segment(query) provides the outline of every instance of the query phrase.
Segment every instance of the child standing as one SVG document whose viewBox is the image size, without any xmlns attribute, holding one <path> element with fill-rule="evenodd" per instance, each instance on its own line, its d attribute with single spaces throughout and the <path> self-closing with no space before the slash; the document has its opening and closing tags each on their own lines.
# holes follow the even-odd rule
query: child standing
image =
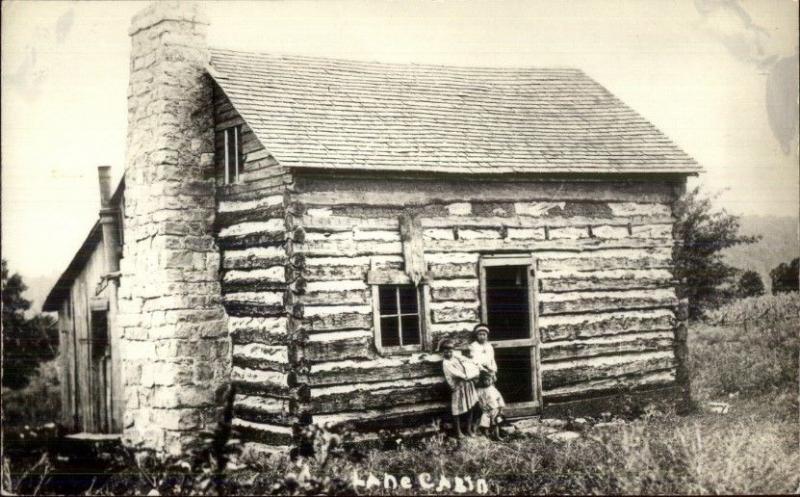
<svg viewBox="0 0 800 497">
<path fill-rule="evenodd" d="M 451 412 L 453 416 L 456 434 L 459 439 L 462 435 L 461 424 L 462 418 L 466 418 L 466 431 L 468 437 L 474 435 L 473 421 L 472 417 L 473 407 L 477 404 L 478 400 L 474 382 L 475 374 L 469 370 L 464 360 L 454 354 L 454 344 L 452 340 L 446 339 L 440 343 L 439 348 L 443 357 L 442 367 L 445 378 L 451 390 Z"/>
<path fill-rule="evenodd" d="M 488 342 L 489 328 L 484 324 L 478 324 L 473 331 L 473 341 L 470 345 L 470 355 L 472 359 L 480 367 L 481 372 L 477 386 L 478 401 L 482 411 L 480 426 L 486 429 L 491 428 L 495 437 L 499 439 L 499 417 L 505 404 L 503 397 L 495 386 L 497 369 L 492 345 Z"/>
</svg>

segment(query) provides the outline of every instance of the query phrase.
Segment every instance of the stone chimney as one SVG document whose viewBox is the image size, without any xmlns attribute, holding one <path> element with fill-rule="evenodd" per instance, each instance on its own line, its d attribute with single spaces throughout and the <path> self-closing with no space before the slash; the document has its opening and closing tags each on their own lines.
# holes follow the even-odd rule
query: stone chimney
<svg viewBox="0 0 800 497">
<path fill-rule="evenodd" d="M 124 440 L 131 446 L 178 452 L 204 428 L 213 424 L 218 406 L 216 395 L 230 380 L 230 346 L 218 275 L 220 257 L 212 232 L 215 210 L 212 88 L 204 67 L 209 57 L 206 45 L 207 22 L 194 2 L 156 1 L 133 18 L 129 33 L 132 44 L 128 98 L 128 129 L 125 192 L 124 251 L 120 269 L 122 274 L 119 296 L 122 364 L 125 394 L 124 417 Z"/>
</svg>

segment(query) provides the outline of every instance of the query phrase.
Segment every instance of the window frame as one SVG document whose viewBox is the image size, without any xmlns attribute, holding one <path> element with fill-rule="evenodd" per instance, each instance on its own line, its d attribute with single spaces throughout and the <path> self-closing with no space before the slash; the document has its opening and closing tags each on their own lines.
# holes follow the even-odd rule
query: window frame
<svg viewBox="0 0 800 497">
<path fill-rule="evenodd" d="M 242 151 L 242 141 L 241 132 L 242 124 L 225 128 L 221 131 L 223 135 L 223 169 L 224 185 L 236 184 L 240 182 L 240 177 L 243 170 L 243 165 L 244 159 Z M 233 146 L 233 156 L 235 160 L 235 166 L 233 170 L 233 178 L 231 178 L 231 168 L 230 162 L 231 155 L 230 151 L 231 141 Z"/>
<path fill-rule="evenodd" d="M 430 350 L 429 335 L 430 323 L 427 303 L 429 299 L 429 286 L 427 281 L 423 281 L 416 287 L 406 273 L 396 270 L 385 270 L 381 271 L 371 270 L 368 275 L 367 282 L 371 286 L 372 296 L 373 334 L 375 347 L 379 354 L 393 355 L 398 354 L 408 354 Z M 392 346 L 384 346 L 382 342 L 380 302 L 380 287 L 395 287 L 395 291 L 402 286 L 414 288 L 417 298 L 417 309 L 419 332 L 420 337 L 419 344 Z M 399 338 L 402 343 L 402 327 L 402 323 L 398 327 Z M 401 310 L 398 305 L 398 314 L 394 315 L 401 322 L 400 316 L 402 316 Z"/>
</svg>

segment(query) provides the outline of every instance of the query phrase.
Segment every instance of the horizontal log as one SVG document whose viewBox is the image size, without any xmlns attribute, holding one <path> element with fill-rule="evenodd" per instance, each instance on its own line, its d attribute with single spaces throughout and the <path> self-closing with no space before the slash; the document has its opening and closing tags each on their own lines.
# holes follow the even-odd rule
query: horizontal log
<svg viewBox="0 0 800 497">
<path fill-rule="evenodd" d="M 425 404 L 405 405 L 390 408 L 317 415 L 313 415 L 313 423 L 322 426 L 341 426 L 346 424 L 359 431 L 386 429 L 408 426 L 417 426 L 424 423 L 432 423 L 441 417 L 449 406 L 449 402 L 430 402 Z"/>
<path fill-rule="evenodd" d="M 394 242 L 355 241 L 317 240 L 310 240 L 295 246 L 295 251 L 304 254 L 308 257 L 331 256 L 352 256 L 375 255 L 397 255 L 402 254 L 402 242 Z"/>
<path fill-rule="evenodd" d="M 636 332 L 672 330 L 676 323 L 673 311 L 665 309 L 629 311 L 616 311 L 602 314 L 541 316 L 538 321 L 540 335 L 543 342 L 561 340 L 572 340 Z"/>
<path fill-rule="evenodd" d="M 607 271 L 584 272 L 543 272 L 539 274 L 540 292 L 568 292 L 594 290 L 595 291 L 664 288 L 673 286 L 672 274 L 665 270 L 605 270 Z"/>
<path fill-rule="evenodd" d="M 283 193 L 278 195 L 260 196 L 254 196 L 251 198 L 246 197 L 226 199 L 220 201 L 217 209 L 218 213 L 224 213 L 242 211 L 249 211 L 277 205 L 283 205 L 284 201 Z"/>
<path fill-rule="evenodd" d="M 539 296 L 540 316 L 555 314 L 572 313 L 601 312 L 615 310 L 659 308 L 674 307 L 679 303 L 673 289 L 655 289 L 653 290 L 633 290 L 606 292 L 541 293 Z"/>
<path fill-rule="evenodd" d="M 429 264 L 429 271 L 434 279 L 447 279 L 470 278 L 477 278 L 478 274 L 478 266 L 474 263 L 454 263 L 450 264 Z"/>
<path fill-rule="evenodd" d="M 438 287 L 434 288 L 431 288 L 431 298 L 436 301 L 476 301 L 478 298 L 478 291 L 476 287 Z"/>
<path fill-rule="evenodd" d="M 624 353 L 644 352 L 660 350 L 671 350 L 673 344 L 671 331 L 658 331 L 633 334 L 614 335 L 609 337 L 593 338 L 583 340 L 561 341 L 543 343 L 540 348 L 541 360 L 546 362 Z"/>
<path fill-rule="evenodd" d="M 325 332 L 330 332 L 344 330 L 360 330 L 371 329 L 372 325 L 372 317 L 371 312 L 367 314 L 356 312 L 343 312 L 341 313 L 309 316 L 307 315 L 302 319 L 300 327 L 304 330 L 310 333 Z"/>
<path fill-rule="evenodd" d="M 246 406 L 235 402 L 233 409 L 233 415 L 238 419 L 250 422 L 262 424 L 278 424 L 291 425 L 299 422 L 298 416 L 290 414 L 288 410 L 276 412 L 266 412 Z M 288 404 L 287 400 L 283 399 L 282 401 Z M 250 398 L 258 398 L 252 396 Z"/>
<path fill-rule="evenodd" d="M 671 225 L 674 219 L 670 216 L 645 216 L 611 217 L 606 218 L 581 216 L 569 217 L 548 216 L 544 217 L 510 216 L 506 217 L 492 216 L 475 217 L 455 216 L 451 217 L 422 218 L 423 229 L 451 229 L 455 227 L 506 229 L 541 229 L 545 227 L 579 227 L 603 225 L 625 227 L 630 226 L 660 224 Z"/>
<path fill-rule="evenodd" d="M 286 345 L 269 345 L 257 343 L 250 343 L 248 344 L 234 344 L 232 356 L 233 365 L 248 369 L 254 369 L 266 371 L 287 372 L 289 369 L 289 347 Z"/>
<path fill-rule="evenodd" d="M 478 309 L 473 307 L 455 306 L 450 307 L 432 308 L 431 311 L 431 316 L 434 323 L 446 323 L 453 322 L 474 321 L 478 321 Z"/>
<path fill-rule="evenodd" d="M 288 260 L 285 247 L 281 246 L 271 246 L 269 247 L 256 247 L 240 250 L 224 250 L 222 253 L 222 266 L 224 270 L 239 269 L 244 269 L 267 268 L 279 265 L 284 265 Z"/>
<path fill-rule="evenodd" d="M 256 395 L 264 395 L 282 397 L 287 397 L 291 396 L 291 390 L 289 384 L 289 377 L 287 373 L 283 372 L 257 370 L 239 366 L 234 366 L 231 371 L 231 380 L 237 389 L 237 393 Z"/>
<path fill-rule="evenodd" d="M 223 303 L 228 316 L 243 317 L 275 317 L 287 315 L 287 308 L 282 304 L 273 304 L 250 302 L 241 302 L 232 301 Z"/>
<path fill-rule="evenodd" d="M 568 226 L 564 227 L 556 227 L 548 229 L 547 237 L 551 240 L 574 240 L 587 239 L 591 237 L 590 231 L 587 226 Z"/>
<path fill-rule="evenodd" d="M 503 239 L 466 240 L 460 239 L 455 241 L 437 240 L 428 240 L 425 244 L 425 252 L 457 252 L 472 251 L 480 253 L 491 252 L 527 252 L 550 251 L 554 250 L 576 252 L 614 249 L 672 247 L 672 239 L 655 240 L 630 238 L 617 240 L 605 240 L 593 238 L 583 238 L 581 239 L 566 239 L 538 241 Z"/>
<path fill-rule="evenodd" d="M 280 247 L 284 245 L 287 237 L 285 232 L 271 232 L 267 233 L 259 233 L 220 237 L 216 240 L 218 244 L 223 250 L 250 248 L 255 247 Z"/>
<path fill-rule="evenodd" d="M 617 356 L 605 356 L 556 362 L 542 363 L 542 390 L 549 390 L 559 387 L 588 381 L 633 374 L 640 374 L 674 367 L 674 357 L 672 351 L 659 351 L 637 354 L 629 354 Z"/>
<path fill-rule="evenodd" d="M 371 292 L 365 289 L 361 290 L 323 291 L 311 291 L 307 288 L 305 294 L 299 297 L 302 303 L 306 305 L 324 305 L 328 304 L 343 305 L 366 305 L 371 304 Z"/>
<path fill-rule="evenodd" d="M 664 247 L 651 249 L 645 248 L 638 249 L 604 250 L 575 254 L 560 252 L 555 253 L 551 252 L 536 252 L 537 267 L 539 271 L 593 271 L 627 269 L 662 269 L 671 267 L 671 247 Z"/>
<path fill-rule="evenodd" d="M 441 374 L 441 357 L 437 355 L 423 354 L 415 354 L 408 356 L 400 356 L 386 357 L 369 361 L 342 361 L 313 365 L 308 373 L 303 375 L 298 375 L 298 382 L 306 384 L 312 387 L 316 386 L 383 381 L 389 381 L 412 378 L 416 378 Z"/>
<path fill-rule="evenodd" d="M 542 395 L 546 404 L 555 402 L 559 402 L 599 395 L 605 393 L 625 391 L 651 386 L 657 386 L 673 384 L 675 380 L 675 369 L 667 369 L 647 373 L 626 375 L 610 378 L 604 378 L 551 389 L 543 389 Z"/>
<path fill-rule="evenodd" d="M 295 182 L 298 199 L 309 205 L 331 205 L 356 204 L 377 206 L 392 205 L 399 207 L 437 203 L 449 204 L 466 200 L 486 202 L 575 201 L 599 201 L 636 202 L 646 198 L 649 202 L 668 203 L 673 201 L 672 184 L 665 182 L 630 182 L 557 180 L 549 181 L 510 181 L 486 179 L 472 180 L 460 176 L 453 180 L 423 178 L 411 179 L 406 176 L 402 179 L 380 178 L 350 178 L 338 177 L 335 182 L 326 177 L 313 177 L 305 175 L 298 175 Z"/>
<path fill-rule="evenodd" d="M 262 443 L 268 445 L 291 445 L 293 442 L 293 431 L 291 426 L 287 426 L 265 423 L 257 423 L 238 418 L 234 418 L 232 421 L 232 428 L 239 434 L 241 438 L 253 442 Z"/>
<path fill-rule="evenodd" d="M 230 226 L 245 222 L 264 221 L 270 219 L 283 219 L 286 213 L 283 204 L 275 204 L 273 205 L 262 206 L 254 209 L 230 211 L 217 213 L 215 220 L 215 226 L 217 231 Z"/>
<path fill-rule="evenodd" d="M 614 216 L 650 215 L 668 216 L 672 214 L 671 208 L 667 200 L 663 203 L 641 202 L 635 202 L 611 202 L 607 205 L 611 210 Z"/>
<path fill-rule="evenodd" d="M 322 265 L 306 266 L 303 271 L 303 275 L 307 282 L 324 281 L 353 280 L 364 280 L 369 269 L 369 264 L 363 265 L 332 266 Z"/>
<path fill-rule="evenodd" d="M 430 402 L 441 402 L 449 399 L 449 390 L 442 375 L 431 377 L 389 382 L 365 383 L 336 387 L 312 388 L 309 402 L 305 405 L 301 404 L 299 408 L 315 414 L 323 414 L 339 412 L 390 408 L 396 406 L 411 404 L 420 404 Z"/>
<path fill-rule="evenodd" d="M 372 331 L 362 330 L 354 330 L 349 332 L 345 331 L 315 334 L 310 336 L 303 346 L 303 358 L 307 363 L 336 361 L 339 360 L 369 360 L 376 359 L 378 355 L 375 349 Z"/>
</svg>

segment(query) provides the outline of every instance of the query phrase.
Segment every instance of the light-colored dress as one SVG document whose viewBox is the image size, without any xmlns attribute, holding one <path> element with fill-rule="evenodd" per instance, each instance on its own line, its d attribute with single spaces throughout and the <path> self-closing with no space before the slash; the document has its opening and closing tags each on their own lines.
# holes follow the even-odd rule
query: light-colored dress
<svg viewBox="0 0 800 497">
<path fill-rule="evenodd" d="M 477 395 L 473 380 L 475 377 L 472 366 L 467 364 L 467 360 L 454 354 L 450 359 L 443 359 L 442 365 L 445 378 L 452 391 L 451 404 L 451 411 L 453 415 L 460 415 L 470 410 L 478 401 Z"/>
<path fill-rule="evenodd" d="M 476 389 L 479 403 L 482 411 L 482 415 L 480 425 L 484 427 L 490 427 L 493 421 L 500 413 L 501 408 L 506 406 L 501 394 L 493 384 L 486 387 Z M 497 371 L 497 366 L 495 360 L 493 347 L 487 342 L 483 344 L 474 341 L 469 346 L 471 358 L 478 365 L 488 370 L 494 375 Z"/>
</svg>

